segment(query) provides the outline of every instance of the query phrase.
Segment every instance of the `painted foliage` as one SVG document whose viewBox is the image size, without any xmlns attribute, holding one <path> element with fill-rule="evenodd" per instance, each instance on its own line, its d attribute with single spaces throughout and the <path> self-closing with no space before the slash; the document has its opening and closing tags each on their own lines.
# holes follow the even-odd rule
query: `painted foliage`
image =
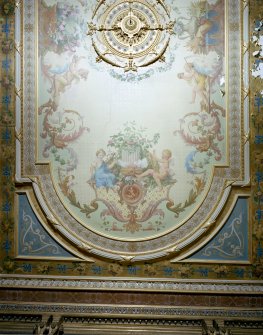
<svg viewBox="0 0 263 335">
<path fill-rule="evenodd" d="M 96 62 L 96 55 L 90 38 L 87 34 L 87 23 L 90 19 L 97 1 L 60 1 L 42 0 L 39 5 L 39 88 L 38 113 L 38 162 L 50 162 L 54 185 L 61 200 L 71 214 L 85 226 L 98 233 L 112 238 L 128 240 L 148 239 L 172 230 L 185 222 L 200 206 L 210 186 L 215 166 L 227 165 L 227 134 L 225 98 L 224 1 L 165 1 L 170 14 L 175 22 L 169 46 L 165 54 L 165 60 L 137 70 L 126 72 L 102 62 Z"/>
<path fill-rule="evenodd" d="M 253 234 L 252 244 L 253 248 L 252 265 L 241 266 L 237 261 L 242 250 L 242 238 L 239 242 L 240 234 L 247 238 L 246 230 L 239 230 L 240 226 L 238 221 L 233 221 L 233 227 L 231 216 L 223 229 L 209 242 L 210 250 L 214 251 L 218 246 L 225 251 L 221 246 L 227 243 L 228 250 L 234 246 L 232 254 L 226 265 L 209 264 L 207 260 L 189 265 L 184 262 L 172 263 L 167 260 L 154 263 L 136 264 L 132 263 L 124 264 L 114 261 L 110 263 L 97 259 L 94 263 L 59 261 L 28 261 L 16 259 L 14 231 L 17 215 L 15 211 L 14 196 L 15 189 L 21 190 L 15 176 L 15 142 L 19 136 L 19 124 L 15 135 L 14 127 L 15 113 L 14 107 L 15 93 L 19 94 L 19 86 L 15 90 L 12 86 L 15 80 L 14 73 L 14 52 L 18 54 L 20 50 L 17 44 L 15 49 L 11 46 L 17 43 L 14 37 L 14 9 L 19 10 L 19 4 L 16 6 L 9 1 L 1 1 L 6 2 L 0 15 L 2 27 L 1 34 L 3 42 L 0 54 L 2 62 L 1 73 L 2 96 L 1 115 L 2 124 L 1 131 L 1 143 L 2 155 L 0 156 L 2 192 L 1 199 L 1 242 L 2 248 L 0 269 L 2 273 L 13 273 L 26 275 L 31 274 L 51 274 L 57 276 L 62 275 L 110 276 L 166 278 L 172 280 L 176 278 L 198 278 L 202 280 L 219 278 L 230 279 L 244 279 L 248 280 L 262 278 L 262 228 L 260 224 L 262 220 L 262 154 L 260 148 L 262 144 L 262 111 L 263 101 L 261 91 L 262 79 L 251 77 L 250 87 L 251 91 L 251 128 L 250 145 L 252 149 L 251 158 L 255 152 L 256 160 L 250 159 L 252 168 L 251 179 L 252 183 L 250 191 L 253 196 L 249 208 L 248 222 L 241 220 L 245 224 L 252 223 L 249 235 Z M 257 1 L 249 1 L 251 37 L 250 52 L 251 57 L 250 64 L 254 77 L 260 72 L 260 38 L 262 23 Z M 171 53 L 170 58 L 166 54 L 166 62 L 158 64 L 158 67 L 150 67 L 144 72 L 124 74 L 112 68 L 108 70 L 110 75 L 119 81 L 131 83 L 145 81 L 156 73 L 161 74 L 171 68 L 174 63 L 176 55 Z M 34 22 L 38 22 L 34 17 L 34 1 L 24 1 L 24 5 L 25 51 L 31 50 L 29 59 L 33 59 L 32 54 L 34 47 Z M 52 145 L 46 150 L 47 160 L 53 157 L 53 162 L 63 151 L 58 145 L 59 127 L 54 124 L 53 133 L 48 125 L 46 138 L 42 140 L 42 151 L 48 142 Z M 124 131 L 124 121 L 118 129 L 113 131 L 105 142 L 96 145 L 97 150 L 102 149 L 109 155 L 107 145 L 113 135 Z M 192 38 L 186 25 L 181 28 L 177 24 L 175 28 L 179 37 L 179 29 L 181 29 L 181 39 L 185 38 L 185 45 Z M 90 180 L 92 176 L 90 168 L 96 157 L 95 149 L 86 166 L 86 174 L 83 183 Z M 90 118 L 81 113 L 84 130 L 81 137 L 85 136 Z M 47 89 L 52 85 L 53 75 L 51 70 L 50 79 L 46 78 Z M 96 67 L 99 72 L 101 64 L 88 63 L 91 68 Z M 219 254 L 213 252 L 213 256 L 209 256 L 209 262 L 216 259 Z M 45 8 L 49 10 L 56 3 L 49 1 Z M 48 102 L 51 96 L 47 94 L 40 106 Z M 155 130 L 149 135 L 150 140 L 154 133 L 165 134 L 160 130 Z M 46 119 L 51 117 L 52 112 L 57 117 L 56 110 L 51 110 Z M 176 74 L 184 71 L 184 65 L 175 71 Z M 24 92 L 26 101 L 31 97 L 27 95 L 28 85 Z M 67 147 L 75 149 L 70 141 L 65 143 Z M 43 131 L 41 123 L 44 119 L 40 119 L 39 134 Z M 91 1 L 83 1 L 84 6 L 90 6 Z M 238 243 L 228 243 L 233 236 Z M 231 25 L 230 36 L 237 27 Z M 241 204 L 241 211 L 244 212 L 247 205 Z M 68 173 L 67 178 L 61 178 L 66 181 L 71 178 L 71 173 Z M 161 149 L 170 146 L 166 145 L 159 149 L 156 154 L 161 154 Z M 87 58 L 94 60 L 94 55 L 86 55 Z M 51 149 L 56 149 L 58 153 L 51 154 Z M 48 44 L 43 43 L 44 49 L 48 50 Z M 221 126 L 224 118 L 219 115 Z M 226 258 L 221 255 L 219 263 Z M 140 125 L 137 121 L 136 129 L 140 129 Z M 60 51 L 56 48 L 56 54 L 61 55 Z M 31 146 L 26 143 L 25 151 Z M 70 41 L 76 42 L 80 40 L 75 38 Z M 190 16 L 180 14 L 186 19 Z M 221 85 L 222 95 L 225 87 Z M 79 22 L 80 16 L 78 16 L 75 22 Z M 43 50 L 38 55 L 45 55 Z M 34 128 L 30 122 L 30 130 Z M 152 154 L 155 144 L 150 150 Z M 83 24 L 88 20 L 84 17 Z M 87 29 L 83 25 L 83 32 Z M 84 70 L 91 70 L 83 66 Z M 217 53 L 221 54 L 219 47 Z M 70 114 L 66 112 L 63 117 Z M 26 235 L 30 241 L 33 239 Z M 47 11 L 42 13 L 47 16 Z M 84 186 L 91 187 L 88 183 Z M 206 247 L 199 251 L 205 251 Z M 189 92 L 191 87 L 188 83 Z M 79 2 L 75 1 L 74 6 Z M 245 260 L 248 257 L 244 254 Z M 179 22 L 179 12 L 177 22 Z M 81 38 L 85 38 L 85 33 Z"/>
</svg>

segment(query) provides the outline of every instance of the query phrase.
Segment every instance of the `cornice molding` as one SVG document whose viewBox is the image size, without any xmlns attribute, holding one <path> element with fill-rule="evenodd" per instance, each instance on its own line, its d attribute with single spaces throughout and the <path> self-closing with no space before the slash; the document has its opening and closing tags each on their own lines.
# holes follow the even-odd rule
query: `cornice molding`
<svg viewBox="0 0 263 335">
<path fill-rule="evenodd" d="M 65 277 L 56 278 L 58 277 L 34 277 L 30 278 L 21 276 L 0 275 L 0 288 L 9 288 L 54 289 L 93 290 L 99 290 L 97 289 L 120 291 L 151 291 L 191 293 L 210 293 L 233 294 L 263 294 L 263 281 L 236 281 L 214 280 L 207 281 L 203 280 L 186 280 L 186 279 L 170 281 L 158 280 L 150 280 L 137 279 L 133 280 L 125 278 L 114 278 L 105 279 L 84 277 L 83 279 L 72 277 L 69 278 Z"/>
<path fill-rule="evenodd" d="M 262 309 L 252 309 L 248 310 L 244 309 L 222 308 L 203 308 L 199 307 L 195 308 L 191 307 L 174 307 L 160 306 L 156 307 L 150 306 L 133 306 L 117 305 L 119 306 L 107 305 L 66 304 L 30 303 L 21 303 L 17 304 L 11 303 L 0 303 L 0 313 L 25 313 L 38 314 L 47 313 L 63 315 L 68 315 L 68 322 L 70 322 L 70 314 L 74 315 L 75 322 L 81 322 L 85 321 L 82 317 L 89 315 L 86 321 L 88 322 L 90 318 L 97 316 L 98 317 L 104 316 L 104 321 L 110 319 L 114 316 L 114 319 L 118 320 L 118 316 L 130 316 L 143 318 L 156 317 L 168 318 L 187 317 L 198 317 L 203 318 L 207 317 L 222 318 L 230 318 L 263 319 L 263 313 Z"/>
</svg>

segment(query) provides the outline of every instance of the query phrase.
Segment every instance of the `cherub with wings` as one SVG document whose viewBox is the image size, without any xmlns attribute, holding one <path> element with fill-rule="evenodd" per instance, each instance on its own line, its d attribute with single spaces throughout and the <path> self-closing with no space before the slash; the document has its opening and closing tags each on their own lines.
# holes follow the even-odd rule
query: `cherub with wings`
<svg viewBox="0 0 263 335">
<path fill-rule="evenodd" d="M 140 179 L 147 176 L 152 176 L 157 185 L 161 188 L 162 186 L 162 181 L 166 179 L 169 175 L 171 171 L 170 166 L 171 159 L 172 155 L 172 152 L 168 149 L 164 149 L 162 152 L 162 157 L 158 158 L 155 153 L 155 151 L 151 154 L 151 158 L 155 164 L 153 164 L 153 168 L 149 169 L 138 175 L 135 176 Z"/>
</svg>

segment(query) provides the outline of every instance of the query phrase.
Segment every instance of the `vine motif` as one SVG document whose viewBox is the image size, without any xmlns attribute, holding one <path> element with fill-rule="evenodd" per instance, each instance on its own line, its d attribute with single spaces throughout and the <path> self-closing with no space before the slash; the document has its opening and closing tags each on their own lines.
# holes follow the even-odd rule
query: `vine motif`
<svg viewBox="0 0 263 335">
<path fill-rule="evenodd" d="M 242 222 L 242 213 L 233 220 L 229 226 L 229 231 L 221 233 L 218 238 L 217 242 L 213 242 L 212 244 L 205 248 L 205 250 L 203 253 L 204 256 L 210 256 L 214 253 L 219 252 L 221 256 L 226 257 L 235 257 L 242 256 L 244 251 L 244 237 L 240 229 Z"/>
<path fill-rule="evenodd" d="M 22 232 L 22 236 L 20 238 L 23 246 L 22 250 L 23 252 L 27 252 L 31 254 L 37 254 L 41 253 L 45 250 L 47 250 L 53 254 L 54 255 L 60 254 L 59 253 L 59 249 L 51 240 L 46 234 L 43 234 L 34 221 L 24 210 L 23 213 L 23 224 L 25 227 Z"/>
</svg>

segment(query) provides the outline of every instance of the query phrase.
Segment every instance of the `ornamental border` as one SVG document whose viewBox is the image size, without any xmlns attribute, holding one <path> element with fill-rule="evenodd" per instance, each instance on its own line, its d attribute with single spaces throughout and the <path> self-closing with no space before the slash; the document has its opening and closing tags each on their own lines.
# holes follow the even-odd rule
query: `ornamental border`
<svg viewBox="0 0 263 335">
<path fill-rule="evenodd" d="M 12 311 L 17 312 L 36 313 L 34 314 L 43 313 L 66 313 L 68 317 L 71 314 L 82 314 L 96 316 L 101 316 L 105 314 L 109 316 L 116 318 L 117 315 L 126 316 L 135 315 L 139 317 L 145 316 L 155 317 L 153 316 L 171 317 L 175 318 L 179 316 L 204 317 L 222 317 L 241 318 L 239 317 L 248 318 L 263 318 L 263 313 L 262 309 L 257 309 L 251 310 L 227 308 L 229 309 L 211 308 L 207 309 L 203 308 L 167 307 L 163 306 L 153 307 L 137 306 L 131 307 L 123 305 L 118 306 L 108 305 L 99 306 L 93 305 L 57 304 L 28 304 L 30 303 L 20 304 L 9 303 L 11 304 L 0 303 L 0 312 L 10 313 Z"/>
<path fill-rule="evenodd" d="M 101 235 L 97 238 L 96 233 L 87 232 L 81 227 L 77 227 L 78 223 L 65 211 L 51 184 L 48 184 L 49 181 L 44 176 L 37 178 L 33 185 L 35 191 L 38 199 L 42 205 L 43 209 L 47 208 L 46 204 L 48 204 L 49 208 L 45 215 L 51 219 L 50 222 L 59 232 L 63 236 L 85 252 L 88 252 L 95 256 L 100 256 L 108 259 L 121 260 L 120 249 L 122 253 L 125 247 L 125 255 L 129 252 L 128 247 L 128 243 L 123 243 L 119 241 L 117 246 L 112 253 L 112 244 L 107 239 L 105 242 Z M 170 254 L 187 246 L 205 232 L 209 228 L 206 226 L 197 231 L 186 240 L 170 250 L 165 250 L 161 247 L 163 239 L 169 248 L 170 243 L 167 236 L 158 238 L 158 244 L 154 250 L 145 249 L 146 241 L 140 251 L 138 246 L 138 254 L 133 259 L 137 261 L 157 259 Z M 23 161 L 27 161 L 30 166 L 30 171 L 23 170 L 23 163 L 21 169 L 24 175 L 35 175 L 36 171 L 41 175 L 43 166 L 37 168 L 32 162 L 33 153 L 35 149 L 35 145 L 33 140 L 34 130 L 30 129 L 30 136 L 24 135 L 22 153 Z M 33 78 L 25 91 L 26 94 L 24 98 L 24 110 L 27 110 L 27 114 L 23 116 L 23 132 L 27 134 L 26 128 L 33 123 L 34 116 L 33 111 L 35 106 L 32 98 L 35 88 Z M 207 197 L 204 202 L 210 203 L 209 197 L 213 198 L 217 192 L 223 192 L 220 202 L 220 207 L 222 206 L 221 199 L 225 202 L 229 194 L 230 188 L 228 184 L 224 190 L 224 185 L 218 182 L 218 178 L 214 175 L 214 181 Z M 30 58 L 34 60 L 35 55 L 34 50 L 35 37 L 33 29 L 25 35 L 24 40 L 25 43 L 24 48 L 25 52 L 24 59 Z M 206 216 L 200 220 L 200 207 L 196 213 L 195 219 L 191 218 L 184 228 L 193 225 L 196 229 L 199 224 Z M 239 48 L 235 48 L 235 54 L 228 58 L 240 71 L 239 67 L 241 60 L 237 57 L 236 52 L 239 56 Z M 27 78 L 31 79 L 32 73 L 31 66 L 29 62 L 25 64 L 24 71 L 25 84 Z M 24 15 L 25 23 L 34 26 L 34 15 L 28 16 Z M 238 107 L 240 103 L 239 99 L 232 102 L 233 106 L 234 114 L 242 107 Z M 180 237 L 179 231 L 177 232 L 171 232 L 170 241 Z M 230 165 L 234 167 L 237 161 L 239 161 L 239 156 L 231 155 L 233 161 Z M 239 40 L 236 36 L 239 32 L 233 30 L 233 34 L 232 38 L 239 44 Z M 30 13 L 34 10 L 33 6 L 34 2 L 28 1 L 23 5 L 30 4 Z M 240 92 L 236 92 L 236 87 L 231 84 L 235 96 L 239 97 Z M 236 11 L 236 5 L 229 6 L 229 12 Z M 30 148 L 32 155 L 27 155 L 24 149 L 26 147 Z M 236 24 L 241 26 L 240 17 L 238 17 Z M 79 232 L 80 228 L 82 229 L 81 233 L 83 238 L 79 239 Z M 212 215 L 211 221 L 215 220 L 215 215 Z M 60 217 L 58 213 L 63 213 L 64 217 Z M 91 236 L 95 235 L 95 239 L 91 241 Z M 152 245 L 147 242 L 147 249 Z M 233 0 L 233 4 L 238 3 L 236 0 Z M 231 124 L 237 123 L 232 119 Z M 235 185 L 240 185 L 236 180 Z M 210 210 L 213 203 L 211 200 Z M 117 245 L 116 241 L 113 245 Z M 143 254 L 147 251 L 147 255 Z"/>
<path fill-rule="evenodd" d="M 96 290 L 101 289 L 105 290 L 124 291 L 150 291 L 196 293 L 247 294 L 263 294 L 263 281 L 246 281 L 242 282 L 233 280 L 234 281 L 216 280 L 211 281 L 193 280 L 185 280 L 183 279 L 174 281 L 156 280 L 146 281 L 148 280 L 133 280 L 126 278 L 114 278 L 104 279 L 87 277 L 80 280 L 73 277 L 69 278 L 64 277 L 60 277 L 60 279 L 49 277 L 44 278 L 38 277 L 30 278 L 22 276 L 18 277 L 6 275 L 0 275 L 0 288 L 21 288 L 26 289 L 30 288 L 45 289 L 53 289 Z"/>
</svg>

